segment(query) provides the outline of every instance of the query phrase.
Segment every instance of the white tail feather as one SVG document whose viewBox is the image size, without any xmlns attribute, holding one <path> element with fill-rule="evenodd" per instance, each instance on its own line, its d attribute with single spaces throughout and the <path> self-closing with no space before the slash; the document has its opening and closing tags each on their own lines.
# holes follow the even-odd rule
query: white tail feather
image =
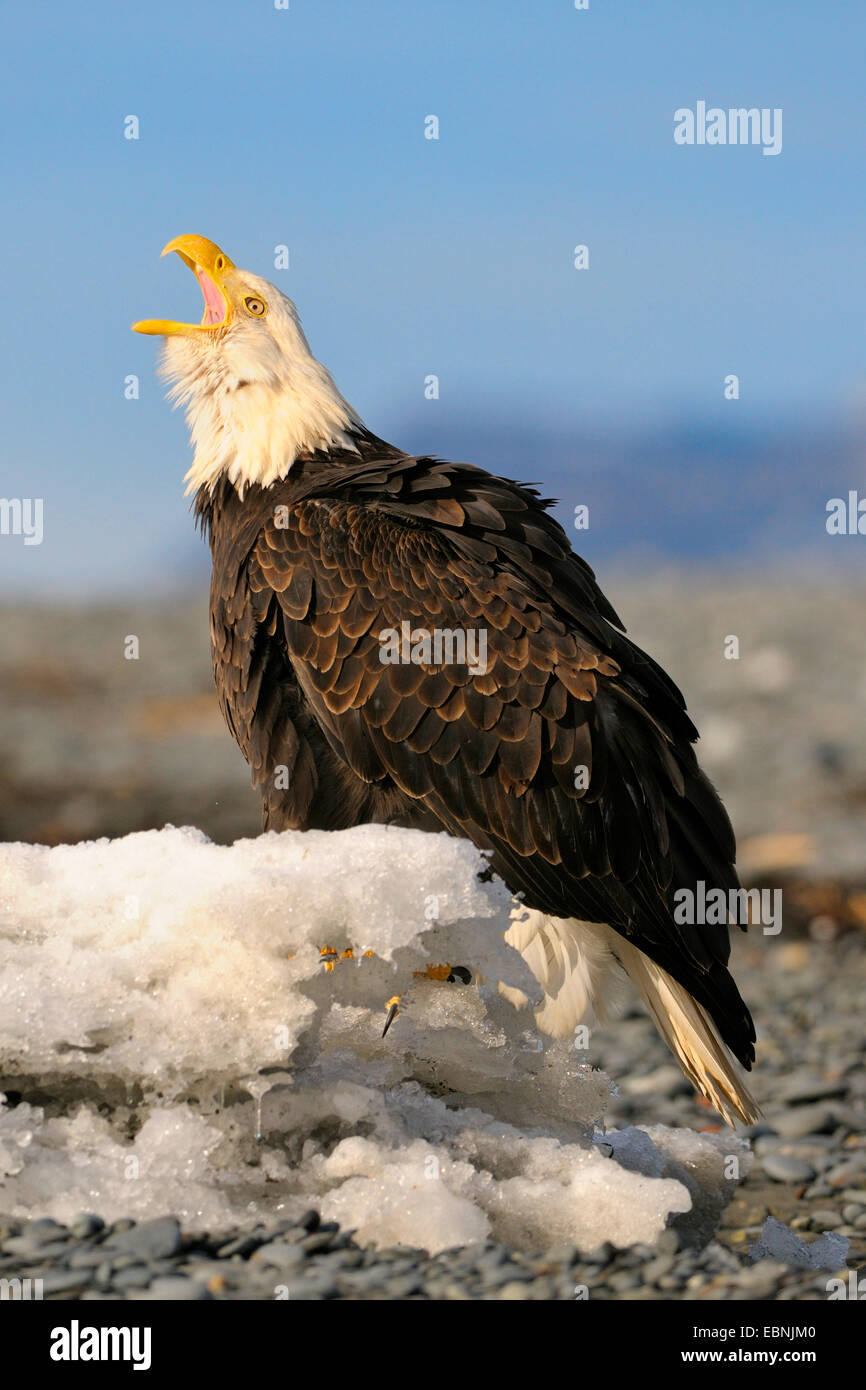
<svg viewBox="0 0 866 1390">
<path fill-rule="evenodd" d="M 693 1085 L 732 1126 L 737 1120 L 750 1124 L 759 1118 L 757 1105 L 737 1073 L 736 1066 L 706 1012 L 670 974 L 607 925 L 547 916 L 539 911 L 519 908 L 512 915 L 514 919 L 505 939 L 521 953 L 544 990 L 544 1000 L 535 1012 L 536 1023 L 543 1032 L 556 1037 L 568 1036 L 581 1021 L 595 1018 L 603 1022 L 618 1001 L 621 966 L 641 995 L 659 1031 Z M 500 985 L 500 990 L 519 1008 L 528 1002 L 521 991 Z"/>
<path fill-rule="evenodd" d="M 685 1074 L 700 1093 L 714 1106 L 731 1126 L 738 1120 L 746 1124 L 755 1123 L 760 1113 L 751 1094 L 737 1074 L 735 1064 L 708 1015 L 682 985 L 631 943 L 621 939 L 617 946 L 617 955 L 644 1000 L 660 1033 L 678 1060 Z"/>
</svg>

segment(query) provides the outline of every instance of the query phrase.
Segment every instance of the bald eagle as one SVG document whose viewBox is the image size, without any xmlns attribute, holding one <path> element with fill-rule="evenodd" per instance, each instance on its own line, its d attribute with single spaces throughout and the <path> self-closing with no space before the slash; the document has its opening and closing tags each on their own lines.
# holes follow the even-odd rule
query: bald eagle
<svg viewBox="0 0 866 1390">
<path fill-rule="evenodd" d="M 754 1058 L 754 1024 L 727 967 L 730 944 L 728 923 L 680 925 L 673 906 L 676 890 L 736 892 L 735 843 L 728 816 L 692 750 L 697 734 L 678 689 L 660 666 L 625 637 L 623 625 L 537 491 L 466 464 L 407 454 L 370 432 L 310 350 L 293 303 L 268 281 L 239 269 L 212 241 L 190 234 L 167 244 L 197 276 L 205 299 L 203 321 L 142 320 L 135 330 L 164 336 L 162 367 L 175 401 L 186 405 L 194 457 L 185 482 L 212 550 L 211 642 L 218 701 L 262 796 L 264 828 L 336 830 L 364 823 L 394 823 L 466 837 L 483 851 L 520 904 L 506 938 L 521 952 L 544 991 L 536 1022 L 548 1035 L 567 1036 L 584 1018 L 601 1018 L 623 975 L 629 976 L 690 1081 L 730 1124 L 758 1116 L 731 1054 L 748 1070 Z"/>
</svg>

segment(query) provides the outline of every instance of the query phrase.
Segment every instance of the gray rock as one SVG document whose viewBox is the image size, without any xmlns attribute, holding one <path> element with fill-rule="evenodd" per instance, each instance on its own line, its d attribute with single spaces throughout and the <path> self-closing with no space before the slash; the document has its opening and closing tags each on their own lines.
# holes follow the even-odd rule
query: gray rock
<svg viewBox="0 0 866 1390">
<path fill-rule="evenodd" d="M 78 1249 L 69 1255 L 66 1263 L 69 1269 L 97 1269 L 105 1263 L 105 1255 L 101 1249 Z"/>
<path fill-rule="evenodd" d="M 774 1291 L 782 1280 L 788 1273 L 788 1265 L 776 1260 L 761 1260 L 750 1268 L 744 1269 L 737 1274 L 731 1276 L 731 1282 L 741 1289 L 746 1291 L 749 1297 L 765 1297 Z"/>
<path fill-rule="evenodd" d="M 97 1234 L 104 1229 L 104 1222 L 99 1216 L 89 1213 L 82 1213 L 75 1217 L 69 1228 L 71 1235 L 79 1239 L 86 1238 Z"/>
<path fill-rule="evenodd" d="M 285 1289 L 289 1301 L 304 1301 L 329 1299 L 335 1297 L 339 1291 L 336 1283 L 330 1278 L 320 1278 L 314 1275 L 308 1277 L 289 1279 L 279 1281 Z"/>
<path fill-rule="evenodd" d="M 643 1269 L 643 1277 L 649 1283 L 655 1283 L 672 1271 L 675 1261 L 674 1256 L 670 1254 L 661 1255 L 647 1263 Z"/>
<path fill-rule="evenodd" d="M 524 1301 L 529 1300 L 532 1296 L 530 1288 L 527 1284 L 518 1282 L 513 1282 L 506 1284 L 500 1288 L 498 1295 L 499 1299 L 505 1301 Z"/>
<path fill-rule="evenodd" d="M 810 1213 L 810 1224 L 814 1230 L 835 1229 L 843 1224 L 842 1218 L 838 1212 L 834 1210 L 821 1208 Z"/>
<path fill-rule="evenodd" d="M 147 1291 L 138 1295 L 141 1301 L 203 1301 L 211 1299 L 211 1295 L 205 1285 L 195 1280 L 175 1276 L 156 1278 Z"/>
<path fill-rule="evenodd" d="M 219 1252 L 219 1259 L 227 1259 L 237 1256 L 245 1259 L 262 1245 L 266 1238 L 263 1234 L 248 1234 L 237 1238 L 220 1247 Z"/>
<path fill-rule="evenodd" d="M 809 1181 L 816 1176 L 815 1171 L 811 1164 L 792 1155 L 779 1153 L 769 1153 L 761 1155 L 760 1162 L 765 1174 L 775 1181 L 784 1182 L 800 1182 Z"/>
<path fill-rule="evenodd" d="M 4 1252 L 17 1256 L 26 1261 L 31 1261 L 41 1258 L 41 1250 L 42 1242 L 33 1239 L 27 1235 L 11 1236 L 4 1242 L 3 1247 Z"/>
<path fill-rule="evenodd" d="M 333 1241 L 333 1233 L 327 1231 L 323 1228 L 307 1236 L 299 1243 L 307 1256 L 329 1250 Z"/>
<path fill-rule="evenodd" d="M 834 1195 L 833 1189 L 826 1180 L 821 1179 L 810 1185 L 806 1190 L 803 1197 L 808 1201 L 830 1197 Z"/>
<path fill-rule="evenodd" d="M 306 1264 L 307 1256 L 300 1244 L 289 1244 L 284 1242 L 276 1241 L 259 1247 L 256 1252 L 255 1261 L 257 1265 L 271 1266 L 280 1269 L 297 1269 Z"/>
<path fill-rule="evenodd" d="M 113 1273 L 111 1281 L 112 1285 L 115 1289 L 123 1289 L 144 1288 L 150 1285 L 153 1277 L 153 1271 L 142 1264 L 135 1264 Z"/>
<path fill-rule="evenodd" d="M 393 1280 L 388 1281 L 385 1287 L 386 1296 L 391 1299 L 403 1299 L 408 1298 L 422 1290 L 424 1285 L 424 1272 L 419 1269 L 415 1274 L 405 1275 Z"/>
<path fill-rule="evenodd" d="M 42 1244 L 70 1238 L 66 1228 L 51 1218 L 39 1218 L 25 1221 L 21 1234 L 36 1244 Z"/>
<path fill-rule="evenodd" d="M 640 1272 L 633 1270 L 627 1270 L 619 1271 L 610 1275 L 607 1280 L 608 1286 L 618 1292 L 637 1288 L 641 1282 Z"/>
<path fill-rule="evenodd" d="M 106 1254 L 111 1251 L 133 1254 L 144 1259 L 158 1259 L 173 1256 L 181 1249 L 182 1242 L 179 1224 L 175 1217 L 165 1217 L 141 1223 L 118 1232 L 116 1227 L 123 1223 L 117 1223 L 105 1245 Z"/>
<path fill-rule="evenodd" d="M 57 1269 L 45 1272 L 42 1276 L 43 1295 L 47 1296 L 84 1287 L 90 1283 L 92 1276 L 89 1271 L 81 1270 Z"/>
<path fill-rule="evenodd" d="M 776 1131 L 773 1125 L 764 1119 L 737 1131 L 742 1137 L 752 1140 L 763 1137 L 774 1135 Z"/>
<path fill-rule="evenodd" d="M 811 1135 L 818 1135 L 832 1131 L 837 1126 L 832 1107 L 822 1102 L 793 1107 L 773 1117 L 773 1122 L 778 1133 L 786 1139 L 795 1139 Z"/>
<path fill-rule="evenodd" d="M 866 1154 L 862 1155 L 855 1155 L 831 1168 L 826 1174 L 827 1180 L 833 1187 L 841 1187 L 848 1183 L 854 1183 L 864 1178 L 864 1169 L 866 1169 Z M 866 1189 L 864 1189 L 864 1197 L 866 1197 Z"/>
<path fill-rule="evenodd" d="M 314 1209 L 309 1209 L 299 1218 L 295 1224 L 304 1229 L 309 1233 L 317 1229 L 321 1223 L 320 1213 Z"/>
<path fill-rule="evenodd" d="M 383 1270 L 374 1266 L 368 1269 L 352 1270 L 345 1275 L 343 1281 L 348 1289 L 361 1293 L 383 1287 L 385 1282 L 385 1275 Z M 443 1285 L 449 1281 L 447 1280 L 438 1280 Z"/>
<path fill-rule="evenodd" d="M 531 1271 L 509 1261 L 496 1267 L 481 1271 L 481 1281 L 485 1288 L 500 1287 L 511 1282 L 533 1282 L 537 1276 Z"/>
<path fill-rule="evenodd" d="M 847 1096 L 849 1087 L 847 1081 L 809 1080 L 795 1076 L 783 1084 L 777 1093 L 777 1099 L 788 1104 L 800 1104 L 820 1100 L 840 1098 Z"/>
<path fill-rule="evenodd" d="M 620 1089 L 624 1095 L 632 1098 L 655 1094 L 670 1096 L 680 1093 L 691 1095 L 694 1090 L 678 1066 L 666 1062 L 652 1071 L 640 1076 L 625 1076 L 620 1081 Z"/>
<path fill-rule="evenodd" d="M 569 1268 L 579 1260 L 580 1254 L 578 1247 L 570 1242 L 562 1245 L 554 1247 L 547 1253 L 546 1262 L 560 1264 Z"/>
</svg>

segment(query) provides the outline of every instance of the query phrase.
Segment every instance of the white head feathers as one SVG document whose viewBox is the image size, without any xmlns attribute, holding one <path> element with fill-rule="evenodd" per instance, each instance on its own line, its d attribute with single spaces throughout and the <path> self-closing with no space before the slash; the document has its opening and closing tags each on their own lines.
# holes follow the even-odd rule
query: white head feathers
<svg viewBox="0 0 866 1390">
<path fill-rule="evenodd" d="M 258 276 L 232 268 L 227 274 L 233 302 L 252 296 L 265 305 L 265 313 L 255 317 L 239 308 L 217 332 L 170 336 L 164 339 L 160 374 L 173 383 L 168 397 L 176 404 L 184 404 L 195 457 L 185 478 L 187 495 L 203 487 L 212 490 L 225 475 L 242 495 L 250 484 L 266 486 L 286 477 L 297 457 L 309 451 L 356 447 L 349 431 L 364 428 L 361 419 L 339 392 L 330 374 L 312 355 L 293 303 L 271 284 Z"/>
</svg>

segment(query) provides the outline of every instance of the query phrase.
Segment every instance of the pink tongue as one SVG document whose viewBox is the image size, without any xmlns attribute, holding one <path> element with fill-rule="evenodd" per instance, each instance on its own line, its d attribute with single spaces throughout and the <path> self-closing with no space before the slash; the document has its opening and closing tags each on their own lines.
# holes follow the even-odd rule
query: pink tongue
<svg viewBox="0 0 866 1390">
<path fill-rule="evenodd" d="M 197 267 L 195 272 L 198 279 L 204 296 L 205 310 L 202 322 L 206 325 L 220 324 L 224 316 L 225 306 L 223 298 L 219 290 L 207 274 Z"/>
</svg>

